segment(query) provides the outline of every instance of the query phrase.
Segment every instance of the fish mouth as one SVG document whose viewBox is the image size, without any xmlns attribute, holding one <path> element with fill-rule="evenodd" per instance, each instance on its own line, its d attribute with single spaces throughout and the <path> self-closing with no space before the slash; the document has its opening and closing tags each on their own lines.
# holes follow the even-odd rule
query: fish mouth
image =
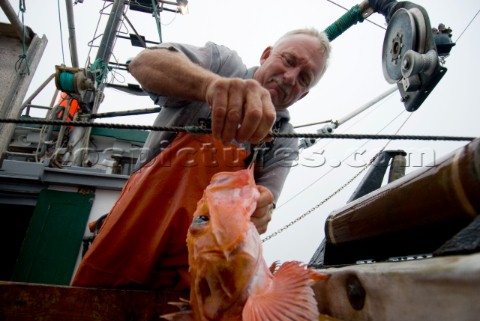
<svg viewBox="0 0 480 321">
<path fill-rule="evenodd" d="M 225 252 L 224 251 L 216 250 L 202 250 L 198 251 L 197 255 L 202 256 L 211 257 L 215 257 L 226 258 Z"/>
<path fill-rule="evenodd" d="M 206 261 L 218 260 L 225 261 L 229 260 L 231 256 L 236 254 L 238 249 L 238 246 L 234 246 L 233 248 L 227 249 L 229 248 L 219 249 L 202 249 L 198 251 L 197 250 L 197 255 L 206 258 Z"/>
<path fill-rule="evenodd" d="M 197 292 L 201 299 L 203 310 L 204 316 L 209 320 L 219 320 L 220 315 L 232 308 L 240 297 L 241 293 L 237 293 L 235 294 L 227 292 L 224 285 L 218 284 L 211 284 L 207 278 L 203 278 L 198 282 Z M 219 292 L 219 285 L 222 290 Z"/>
<path fill-rule="evenodd" d="M 224 263 L 214 261 L 221 261 L 227 262 L 230 260 L 223 258 L 222 254 L 216 251 L 208 251 L 207 254 L 213 256 L 203 256 L 209 262 L 199 270 L 207 271 L 197 278 L 194 288 L 204 315 L 209 320 L 220 320 L 220 316 L 226 311 L 232 309 L 238 302 L 244 294 L 244 286 L 237 285 L 237 275 L 238 273 L 236 265 L 224 266 Z M 217 257 L 222 257 L 220 260 Z M 211 266 L 213 262 L 215 265 Z"/>
</svg>

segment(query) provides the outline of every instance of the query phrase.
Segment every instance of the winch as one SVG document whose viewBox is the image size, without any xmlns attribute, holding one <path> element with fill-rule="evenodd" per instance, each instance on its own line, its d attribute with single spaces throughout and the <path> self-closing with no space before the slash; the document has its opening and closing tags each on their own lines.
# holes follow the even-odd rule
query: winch
<svg viewBox="0 0 480 321">
<path fill-rule="evenodd" d="M 406 110 L 411 112 L 416 111 L 448 70 L 440 64 L 439 57 L 449 54 L 449 50 L 443 51 L 439 54 L 435 41 L 439 37 L 435 37 L 426 10 L 421 6 L 408 2 L 397 2 L 391 11 L 391 17 L 387 17 L 388 25 L 383 44 L 382 59 L 383 74 L 388 83 L 396 83 Z M 450 48 L 455 45 L 451 43 Z"/>
<path fill-rule="evenodd" d="M 451 29 L 447 28 L 441 23 L 438 28 L 432 29 L 427 11 L 422 7 L 414 3 L 406 1 L 398 2 L 394 0 L 364 0 L 359 4 L 354 6 L 345 14 L 324 30 L 331 41 L 358 22 L 362 22 L 373 13 L 379 13 L 385 16 L 388 25 L 383 43 L 382 58 L 383 75 L 389 83 L 396 83 L 402 98 L 401 99 L 407 111 L 416 111 L 448 70 L 440 64 L 449 53 L 454 44 L 451 39 Z"/>
</svg>

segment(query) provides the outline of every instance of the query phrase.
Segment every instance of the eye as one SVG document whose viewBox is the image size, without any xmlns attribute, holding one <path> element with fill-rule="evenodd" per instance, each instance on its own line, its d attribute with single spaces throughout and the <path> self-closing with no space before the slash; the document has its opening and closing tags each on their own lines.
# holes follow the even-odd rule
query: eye
<svg viewBox="0 0 480 321">
<path fill-rule="evenodd" d="M 208 216 L 204 215 L 201 215 L 197 217 L 193 220 L 193 224 L 204 224 L 208 222 L 210 218 Z"/>
<path fill-rule="evenodd" d="M 311 79 L 306 73 L 302 73 L 300 76 L 300 83 L 305 87 L 309 87 L 310 83 L 311 83 Z"/>
<path fill-rule="evenodd" d="M 282 56 L 284 61 L 286 65 L 291 66 L 295 66 L 295 60 L 293 56 L 286 54 L 285 54 Z"/>
</svg>

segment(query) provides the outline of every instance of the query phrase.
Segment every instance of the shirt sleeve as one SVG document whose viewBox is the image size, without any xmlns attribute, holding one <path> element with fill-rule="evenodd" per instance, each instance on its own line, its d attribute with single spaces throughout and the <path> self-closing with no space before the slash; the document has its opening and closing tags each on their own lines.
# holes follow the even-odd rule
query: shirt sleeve
<svg viewBox="0 0 480 321">
<path fill-rule="evenodd" d="M 243 78 L 246 73 L 247 69 L 242 60 L 236 51 L 232 50 L 225 46 L 216 44 L 212 42 L 208 42 L 202 47 L 188 44 L 176 43 L 163 43 L 157 46 L 148 48 L 152 50 L 169 50 L 178 52 L 186 56 L 189 60 L 205 69 L 224 77 L 239 77 Z M 184 106 L 186 101 L 178 98 L 161 96 L 151 92 L 147 92 L 155 103 L 155 104 L 166 107 L 180 107 Z"/>
</svg>

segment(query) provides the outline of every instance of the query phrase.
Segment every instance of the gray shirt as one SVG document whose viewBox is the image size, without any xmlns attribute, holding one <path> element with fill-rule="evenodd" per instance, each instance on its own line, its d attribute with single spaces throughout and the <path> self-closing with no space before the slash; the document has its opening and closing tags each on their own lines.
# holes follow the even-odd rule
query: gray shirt
<svg viewBox="0 0 480 321">
<path fill-rule="evenodd" d="M 151 49 L 164 49 L 176 51 L 184 54 L 193 62 L 223 77 L 248 79 L 252 79 L 257 67 L 247 68 L 238 54 L 226 47 L 209 42 L 204 47 L 175 43 L 164 43 Z M 261 149 L 260 160 L 256 165 L 255 175 L 256 183 L 270 189 L 274 196 L 275 202 L 277 201 L 289 171 L 298 154 L 298 140 L 294 138 L 276 138 L 273 143 L 268 143 Z M 153 126 L 192 126 L 199 125 L 198 120 L 203 118 L 207 120 L 210 116 L 210 109 L 207 103 L 198 101 L 188 101 L 175 97 L 167 97 L 149 93 L 154 102 L 163 107 L 157 116 Z M 153 158 L 173 140 L 176 134 L 171 132 L 163 131 L 151 131 L 145 143 L 138 165 L 140 167 Z M 281 133 L 293 133 L 293 127 L 289 122 L 290 117 L 287 110 L 277 111 L 275 130 Z M 242 145 L 249 150 L 251 146 Z"/>
</svg>

